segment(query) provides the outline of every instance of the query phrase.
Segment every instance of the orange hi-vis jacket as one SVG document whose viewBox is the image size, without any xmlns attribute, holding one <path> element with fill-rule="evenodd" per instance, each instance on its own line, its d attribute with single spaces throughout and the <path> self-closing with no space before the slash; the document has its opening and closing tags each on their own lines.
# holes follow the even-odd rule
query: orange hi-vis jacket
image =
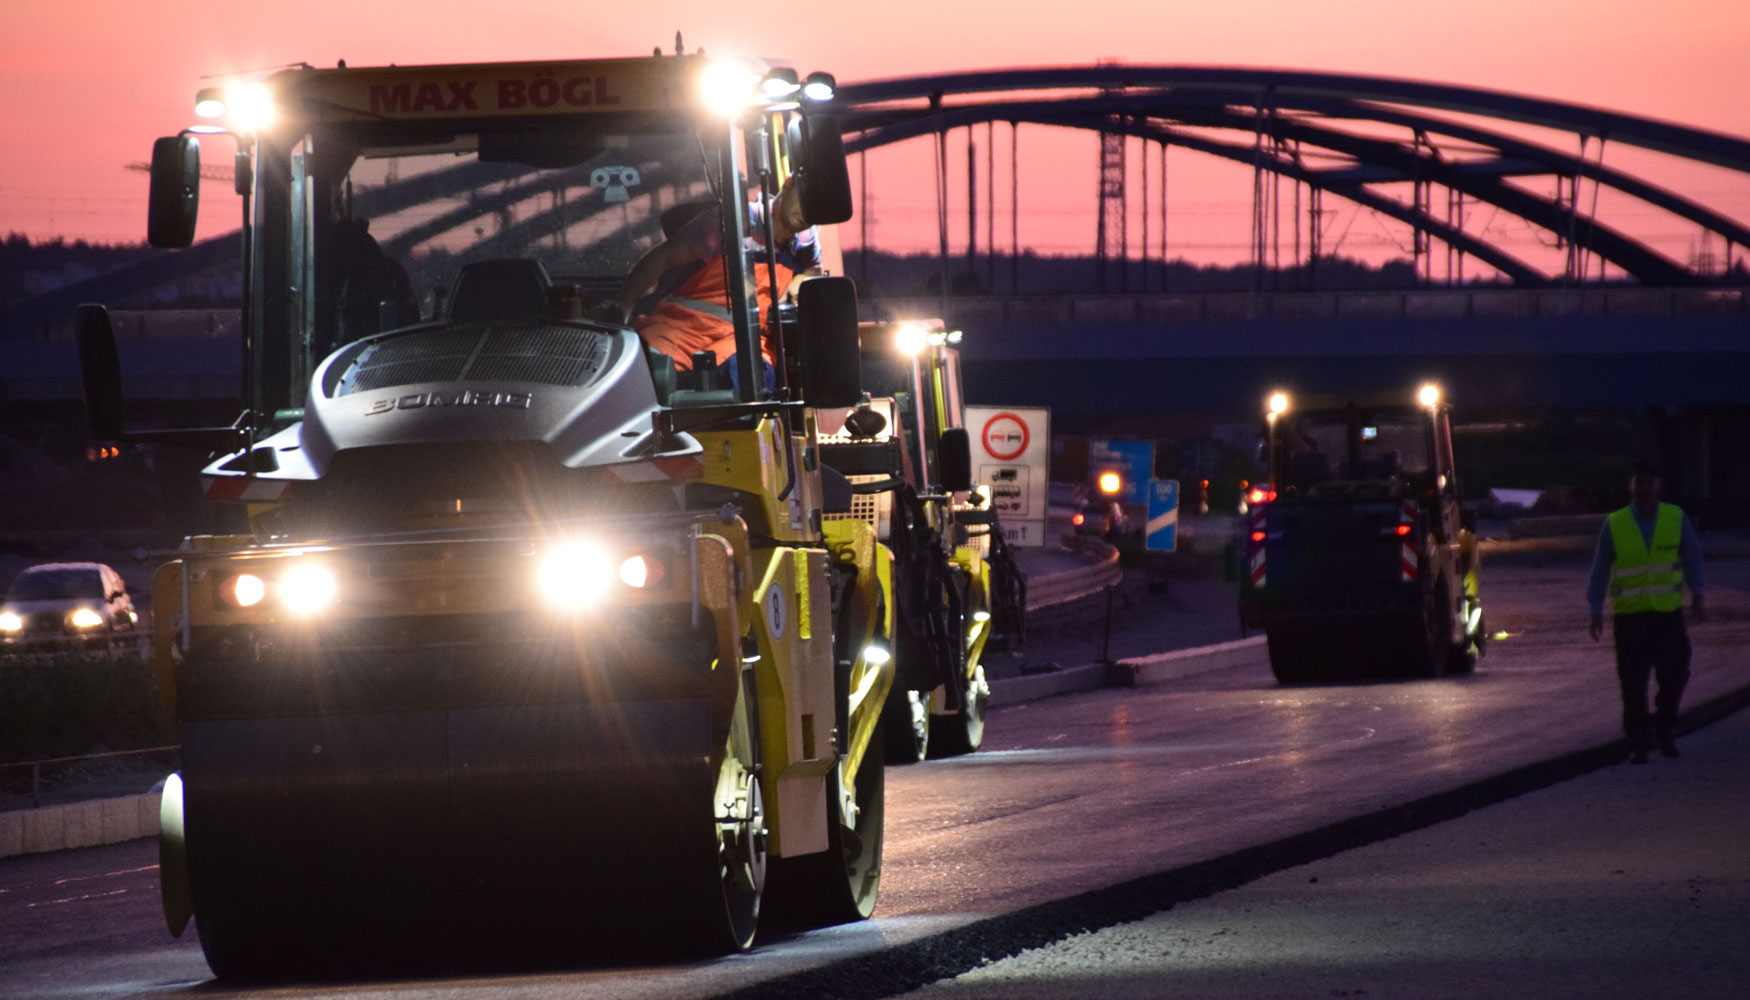
<svg viewBox="0 0 1750 1000">
<path fill-rule="evenodd" d="M 720 364 L 736 352 L 734 327 L 729 310 L 729 298 L 722 258 L 718 256 L 710 260 L 669 293 L 655 308 L 637 323 L 637 330 L 646 343 L 673 358 L 677 370 L 691 370 L 693 352 L 709 350 L 714 352 Z M 757 284 L 757 298 L 762 321 L 773 307 L 771 269 L 765 262 L 759 262 L 753 270 Z M 776 268 L 779 290 L 786 288 L 795 275 L 790 269 L 778 264 Z M 762 354 L 768 363 L 774 360 L 770 350 L 762 341 Z"/>
</svg>

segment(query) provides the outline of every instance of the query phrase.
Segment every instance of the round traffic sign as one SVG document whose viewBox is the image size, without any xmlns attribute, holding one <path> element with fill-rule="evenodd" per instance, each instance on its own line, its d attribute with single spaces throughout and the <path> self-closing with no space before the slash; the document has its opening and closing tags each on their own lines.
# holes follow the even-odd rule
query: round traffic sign
<svg viewBox="0 0 1750 1000">
<path fill-rule="evenodd" d="M 981 436 L 985 452 L 998 461 L 1011 461 L 1020 457 L 1027 449 L 1030 442 L 1030 433 L 1025 421 L 1015 414 L 1007 411 L 992 415 L 985 423 Z"/>
</svg>

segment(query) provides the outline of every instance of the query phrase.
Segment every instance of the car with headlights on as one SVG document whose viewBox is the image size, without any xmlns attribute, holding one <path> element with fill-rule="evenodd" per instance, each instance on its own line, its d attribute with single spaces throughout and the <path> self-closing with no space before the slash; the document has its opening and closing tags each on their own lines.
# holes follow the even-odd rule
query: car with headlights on
<svg viewBox="0 0 1750 1000">
<path fill-rule="evenodd" d="M 121 576 L 107 564 L 92 562 L 44 563 L 25 569 L 12 583 L 0 608 L 0 643 L 11 645 L 49 646 L 105 641 L 133 629 L 139 619 Z"/>
</svg>

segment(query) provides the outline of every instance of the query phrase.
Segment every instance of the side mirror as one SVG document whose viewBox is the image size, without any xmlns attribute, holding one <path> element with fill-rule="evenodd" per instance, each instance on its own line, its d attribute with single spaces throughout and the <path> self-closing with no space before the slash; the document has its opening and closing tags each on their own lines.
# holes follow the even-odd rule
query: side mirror
<svg viewBox="0 0 1750 1000">
<path fill-rule="evenodd" d="M 964 492 L 973 489 L 969 435 L 965 428 L 950 428 L 942 432 L 938 450 L 938 470 L 944 490 L 948 492 Z"/>
<path fill-rule="evenodd" d="M 804 139 L 801 200 L 803 214 L 811 225 L 837 224 L 848 221 L 853 215 L 852 193 L 840 122 L 834 117 L 819 115 L 807 117 L 803 127 Z"/>
<path fill-rule="evenodd" d="M 200 173 L 199 142 L 192 136 L 173 136 L 155 139 L 151 161 L 147 235 L 149 244 L 157 248 L 185 248 L 192 245 L 198 213 Z"/>
<path fill-rule="evenodd" d="M 852 279 L 836 276 L 813 278 L 802 283 L 797 292 L 797 300 L 802 399 L 809 405 L 820 408 L 853 407 L 862 400 L 856 293 Z"/>
<path fill-rule="evenodd" d="M 88 304 L 76 307 L 74 323 L 83 387 L 88 435 L 93 442 L 123 441 L 124 407 L 120 364 L 109 314 L 105 306 Z"/>
</svg>

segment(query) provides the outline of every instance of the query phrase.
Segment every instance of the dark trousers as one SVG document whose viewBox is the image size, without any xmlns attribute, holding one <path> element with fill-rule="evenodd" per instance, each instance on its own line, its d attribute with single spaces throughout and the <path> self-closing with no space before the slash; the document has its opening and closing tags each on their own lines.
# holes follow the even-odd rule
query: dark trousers
<svg viewBox="0 0 1750 1000">
<path fill-rule="evenodd" d="M 1614 641 L 1623 707 L 1623 728 L 1632 748 L 1650 750 L 1655 732 L 1661 740 L 1671 737 L 1675 730 L 1681 696 L 1688 679 L 1691 648 L 1686 632 L 1682 611 L 1650 612 L 1614 615 Z M 1647 690 L 1650 675 L 1658 680 L 1653 713 L 1648 711 Z"/>
</svg>

